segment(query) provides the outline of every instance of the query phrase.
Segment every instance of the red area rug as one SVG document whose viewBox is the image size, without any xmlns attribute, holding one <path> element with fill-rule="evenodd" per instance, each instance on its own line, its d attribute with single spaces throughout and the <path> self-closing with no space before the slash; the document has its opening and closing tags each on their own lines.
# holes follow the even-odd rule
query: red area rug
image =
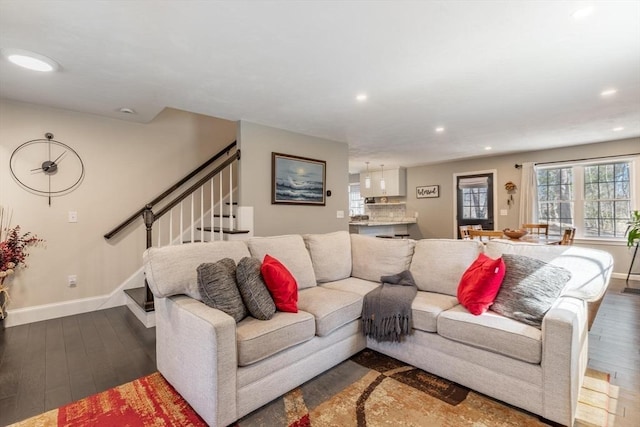
<svg viewBox="0 0 640 427">
<path fill-rule="evenodd" d="M 100 427 L 131 426 L 208 426 L 160 374 L 157 372 L 128 383 L 88 397 L 18 423 L 13 426 L 59 426 L 69 427 L 92 426 Z"/>
<path fill-rule="evenodd" d="M 535 416 L 399 361 L 369 350 L 364 350 L 343 363 L 239 420 L 235 427 L 295 427 L 348 426 L 368 427 L 389 425 L 420 426 L 547 426 Z M 206 426 L 206 424 L 158 372 L 17 423 L 14 427 L 67 426 L 109 426 Z M 607 426 L 610 406 L 615 400 L 615 387 L 609 385 L 609 375 L 589 369 L 581 392 L 575 426 Z M 359 374 L 350 377 L 355 370 Z"/>
</svg>

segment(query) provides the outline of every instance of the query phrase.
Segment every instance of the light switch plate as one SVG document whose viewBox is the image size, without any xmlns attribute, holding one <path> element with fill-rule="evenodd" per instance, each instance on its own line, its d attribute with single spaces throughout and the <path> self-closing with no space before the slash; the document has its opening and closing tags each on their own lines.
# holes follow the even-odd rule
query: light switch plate
<svg viewBox="0 0 640 427">
<path fill-rule="evenodd" d="M 336 219 L 337 218 L 339 219 L 344 218 L 344 211 L 342 210 L 338 210 L 336 215 Z"/>
<path fill-rule="evenodd" d="M 506 216 L 508 215 L 508 211 L 505 209 L 501 209 L 500 211 L 500 215 L 502 216 Z"/>
<path fill-rule="evenodd" d="M 69 211 L 68 214 L 68 222 L 71 223 L 76 223 L 78 222 L 78 218 L 77 211 Z"/>
</svg>

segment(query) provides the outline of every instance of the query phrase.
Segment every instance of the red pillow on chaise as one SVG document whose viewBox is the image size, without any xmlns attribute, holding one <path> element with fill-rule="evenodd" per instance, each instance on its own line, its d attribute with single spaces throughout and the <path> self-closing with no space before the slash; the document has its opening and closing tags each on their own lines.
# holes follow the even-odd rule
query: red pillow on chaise
<svg viewBox="0 0 640 427">
<path fill-rule="evenodd" d="M 493 259 L 481 253 L 478 257 L 467 269 L 463 275 L 458 286 L 457 297 L 460 303 L 470 312 L 475 315 L 480 315 L 487 311 L 494 301 L 499 291 L 505 275 L 505 264 L 502 258 Z"/>
</svg>

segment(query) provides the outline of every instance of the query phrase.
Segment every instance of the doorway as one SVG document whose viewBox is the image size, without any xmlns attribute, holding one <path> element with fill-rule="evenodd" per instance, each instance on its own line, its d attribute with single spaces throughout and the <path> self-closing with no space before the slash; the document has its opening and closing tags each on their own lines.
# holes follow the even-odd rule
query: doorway
<svg viewBox="0 0 640 427">
<path fill-rule="evenodd" d="M 481 171 L 467 173 L 455 174 L 454 179 L 456 196 L 454 198 L 456 206 L 454 210 L 456 213 L 455 230 L 454 235 L 460 238 L 459 226 L 466 225 L 479 225 L 485 230 L 494 230 L 496 223 L 494 220 L 495 204 L 495 193 L 496 171 Z"/>
</svg>

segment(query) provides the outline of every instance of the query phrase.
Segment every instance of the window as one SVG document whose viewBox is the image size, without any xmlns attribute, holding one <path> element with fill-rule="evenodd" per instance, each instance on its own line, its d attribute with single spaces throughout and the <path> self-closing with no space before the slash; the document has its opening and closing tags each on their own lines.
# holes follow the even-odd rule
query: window
<svg viewBox="0 0 640 427">
<path fill-rule="evenodd" d="M 349 208 L 350 216 L 359 215 L 364 214 L 364 205 L 363 200 L 360 193 L 360 184 L 349 184 Z"/>
<path fill-rule="evenodd" d="M 549 224 L 549 234 L 561 234 L 564 228 L 575 227 L 578 237 L 595 238 L 620 238 L 624 237 L 634 202 L 634 192 L 639 190 L 633 188 L 634 163 L 633 159 L 613 162 L 581 163 L 564 166 L 537 167 L 538 221 Z"/>
<path fill-rule="evenodd" d="M 549 233 L 560 235 L 562 229 L 573 226 L 574 197 L 573 186 L 573 171 L 571 167 L 564 168 L 553 168 L 538 170 L 538 218 L 540 222 L 549 224 Z"/>
<path fill-rule="evenodd" d="M 460 178 L 458 185 L 459 189 L 462 193 L 462 219 L 488 219 L 488 191 L 489 179 L 485 176 L 483 177 Z"/>
<path fill-rule="evenodd" d="M 630 162 L 625 162 L 588 166 L 584 167 L 584 192 L 585 196 L 584 217 L 585 236 L 595 236 L 624 237 L 627 227 L 627 223 L 630 219 L 631 203 L 630 176 Z"/>
</svg>

